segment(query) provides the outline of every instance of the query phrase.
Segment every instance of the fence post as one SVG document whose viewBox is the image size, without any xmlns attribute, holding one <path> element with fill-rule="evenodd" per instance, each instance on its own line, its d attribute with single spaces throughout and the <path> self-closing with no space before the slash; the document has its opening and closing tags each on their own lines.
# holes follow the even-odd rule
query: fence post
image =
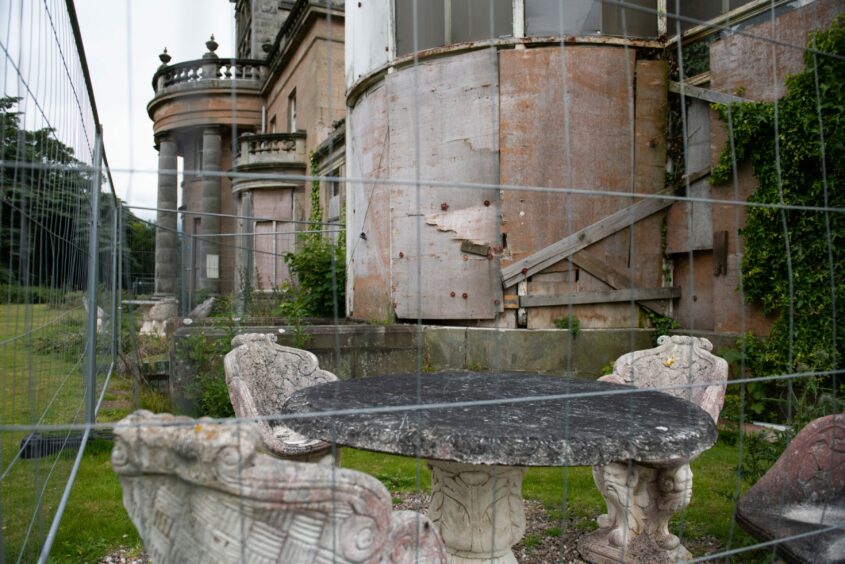
<svg viewBox="0 0 845 564">
<path fill-rule="evenodd" d="M 118 324 L 118 315 L 117 311 L 120 298 L 119 293 L 118 261 L 119 243 L 118 237 L 119 207 L 116 198 L 112 197 L 111 215 L 112 219 L 112 235 L 111 239 L 112 247 L 112 266 L 111 279 L 112 283 L 111 318 L 111 363 L 114 368 L 117 356 L 117 345 L 121 328 Z"/>
<path fill-rule="evenodd" d="M 96 414 L 96 392 L 97 370 L 96 356 L 98 303 L 97 299 L 98 287 L 99 238 L 99 215 L 102 152 L 101 143 L 101 138 L 99 130 L 95 137 L 95 145 L 93 163 L 93 172 L 90 189 L 91 221 L 91 228 L 89 232 L 88 272 L 87 287 L 88 313 L 86 329 L 86 359 L 84 375 L 85 384 L 86 423 L 90 425 L 95 422 Z"/>
</svg>

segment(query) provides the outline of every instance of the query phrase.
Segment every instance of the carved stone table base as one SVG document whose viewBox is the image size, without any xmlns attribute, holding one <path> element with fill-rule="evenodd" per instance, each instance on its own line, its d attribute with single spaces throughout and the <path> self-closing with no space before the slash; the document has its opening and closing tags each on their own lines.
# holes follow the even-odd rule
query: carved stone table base
<svg viewBox="0 0 845 564">
<path fill-rule="evenodd" d="M 522 539 L 525 529 L 525 520 L 522 493 L 522 481 L 526 470 L 521 467 L 475 465 L 435 460 L 430 460 L 432 497 L 428 515 L 445 543 L 450 564 L 475 564 L 480 563 L 517 564 L 511 547 Z"/>
<path fill-rule="evenodd" d="M 688 464 L 658 468 L 648 466 L 633 462 L 612 462 L 604 466 L 593 467 L 594 479 L 607 504 L 608 512 L 598 518 L 599 530 L 582 538 L 578 545 L 579 551 L 586 560 L 596 563 L 617 562 L 674 562 L 693 558 L 688 550 L 681 545 L 678 537 L 668 531 L 670 517 L 685 508 L 690 502 L 692 487 L 692 473 Z"/>
</svg>

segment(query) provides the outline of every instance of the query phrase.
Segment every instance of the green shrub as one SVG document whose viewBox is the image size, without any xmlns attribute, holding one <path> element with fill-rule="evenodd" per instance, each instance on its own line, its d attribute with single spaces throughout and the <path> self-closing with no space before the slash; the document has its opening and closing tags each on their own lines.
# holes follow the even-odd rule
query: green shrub
<svg viewBox="0 0 845 564">
<path fill-rule="evenodd" d="M 231 339 L 234 335 L 234 330 L 230 325 L 228 334 L 221 337 L 208 337 L 202 334 L 196 334 L 185 338 L 183 343 L 184 349 L 195 368 L 196 374 L 193 381 L 186 387 L 185 396 L 195 405 L 199 416 L 207 416 L 217 418 L 232 417 L 234 413 L 229 397 L 225 379 L 223 357 L 229 352 Z"/>
<path fill-rule="evenodd" d="M 580 320 L 576 317 L 572 315 L 567 315 L 567 316 L 555 319 L 554 322 L 555 327 L 559 329 L 565 329 L 570 331 L 573 337 L 577 337 L 580 333 Z"/>
</svg>

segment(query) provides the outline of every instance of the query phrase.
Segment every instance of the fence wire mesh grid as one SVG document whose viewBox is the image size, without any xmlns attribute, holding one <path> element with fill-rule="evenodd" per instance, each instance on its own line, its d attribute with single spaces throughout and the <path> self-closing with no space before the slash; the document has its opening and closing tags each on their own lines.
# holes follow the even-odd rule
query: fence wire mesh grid
<svg viewBox="0 0 845 564">
<path fill-rule="evenodd" d="M 324 0 L 151 3 L 0 0 L 3 91 L 0 101 L 0 310 L 0 552 L 2 561 L 98 561 L 118 557 L 167 561 L 700 561 L 842 560 L 844 554 L 845 420 L 842 409 L 845 295 L 845 121 L 845 16 L 838 0 L 602 0 Z M 178 25 L 159 25 L 164 12 Z"/>
</svg>

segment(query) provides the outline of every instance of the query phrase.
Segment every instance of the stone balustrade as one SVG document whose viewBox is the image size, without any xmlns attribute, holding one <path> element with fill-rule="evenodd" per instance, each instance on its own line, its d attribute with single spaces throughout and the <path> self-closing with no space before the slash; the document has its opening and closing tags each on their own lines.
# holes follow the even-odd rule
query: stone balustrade
<svg viewBox="0 0 845 564">
<path fill-rule="evenodd" d="M 236 167 L 240 169 L 246 166 L 258 164 L 304 164 L 307 160 L 305 146 L 306 134 L 302 133 L 247 134 L 240 135 Z"/>
<path fill-rule="evenodd" d="M 260 88 L 261 84 L 267 73 L 267 66 L 264 61 L 249 59 L 229 59 L 205 58 L 196 60 L 182 62 L 171 65 L 162 65 L 153 77 L 152 85 L 157 96 L 176 90 L 195 88 L 231 87 L 233 80 L 237 88 Z"/>
</svg>

